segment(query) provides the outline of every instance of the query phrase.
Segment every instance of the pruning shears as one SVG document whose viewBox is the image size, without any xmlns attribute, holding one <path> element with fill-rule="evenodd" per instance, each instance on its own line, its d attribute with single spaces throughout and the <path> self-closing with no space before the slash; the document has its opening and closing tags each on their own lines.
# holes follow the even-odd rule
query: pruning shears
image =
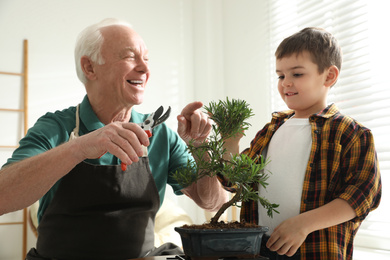
<svg viewBox="0 0 390 260">
<path fill-rule="evenodd" d="M 164 108 L 161 105 L 157 110 L 149 115 L 144 121 L 144 122 L 137 124 L 145 131 L 149 138 L 152 136 L 152 129 L 159 125 L 167 120 L 170 115 L 171 109 L 170 105 L 166 111 L 163 115 Z M 127 165 L 125 163 L 121 162 L 121 168 L 123 172 L 127 169 Z"/>
<path fill-rule="evenodd" d="M 144 129 L 147 134 L 149 138 L 153 135 L 152 134 L 151 130 L 158 125 L 159 125 L 165 121 L 166 121 L 170 114 L 171 109 L 170 106 L 168 108 L 165 114 L 163 116 L 162 114 L 164 110 L 163 106 L 160 106 L 157 110 L 149 115 L 144 122 L 138 124 L 140 125 L 142 129 Z"/>
</svg>

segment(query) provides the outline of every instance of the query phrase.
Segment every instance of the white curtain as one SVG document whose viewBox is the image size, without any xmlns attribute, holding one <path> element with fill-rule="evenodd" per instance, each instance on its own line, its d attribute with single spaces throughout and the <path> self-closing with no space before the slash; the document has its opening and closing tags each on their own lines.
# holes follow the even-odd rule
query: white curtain
<svg viewBox="0 0 390 260">
<path fill-rule="evenodd" d="M 370 251 L 381 250 L 390 251 L 390 194 L 387 188 L 390 184 L 390 92 L 389 79 L 390 69 L 389 38 L 388 27 L 390 23 L 390 2 L 374 0 L 319 0 L 315 1 L 299 0 L 268 0 L 269 45 L 270 77 L 272 111 L 287 109 L 277 92 L 277 77 L 275 71 L 275 63 L 274 52 L 281 41 L 286 37 L 306 27 L 312 26 L 324 28 L 333 34 L 338 40 L 343 52 L 343 63 L 338 83 L 332 88 L 328 99 L 329 103 L 334 103 L 340 108 L 342 112 L 354 118 L 372 130 L 379 159 L 383 185 L 383 192 L 381 205 L 377 210 L 371 213 L 363 223 L 355 241 L 355 247 L 363 247 Z"/>
</svg>

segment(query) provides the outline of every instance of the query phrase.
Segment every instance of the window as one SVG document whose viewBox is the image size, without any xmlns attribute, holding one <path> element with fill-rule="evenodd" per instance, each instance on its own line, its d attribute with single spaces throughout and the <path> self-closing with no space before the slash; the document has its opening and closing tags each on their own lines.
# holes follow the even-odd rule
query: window
<svg viewBox="0 0 390 260">
<path fill-rule="evenodd" d="M 383 186 L 390 185 L 390 88 L 387 80 L 390 56 L 388 49 L 389 35 L 383 28 L 390 23 L 390 16 L 386 12 L 390 7 L 390 3 L 384 1 L 350 0 L 331 1 L 327 0 L 312 1 L 298 0 L 283 0 L 279 1 L 269 1 L 269 36 L 270 48 L 269 55 L 271 75 L 270 79 L 272 106 L 272 111 L 286 109 L 285 105 L 279 96 L 277 89 L 277 78 L 275 72 L 275 63 L 274 52 L 281 41 L 286 37 L 308 26 L 322 27 L 332 33 L 338 40 L 343 52 L 343 63 L 339 80 L 330 92 L 328 101 L 337 105 L 342 112 L 354 118 L 372 130 L 379 159 Z M 390 255 L 390 193 L 384 187 L 381 204 L 377 210 L 373 211 L 363 223 L 355 240 L 355 248 L 362 248 L 369 251 L 380 250 L 386 250 Z"/>
</svg>

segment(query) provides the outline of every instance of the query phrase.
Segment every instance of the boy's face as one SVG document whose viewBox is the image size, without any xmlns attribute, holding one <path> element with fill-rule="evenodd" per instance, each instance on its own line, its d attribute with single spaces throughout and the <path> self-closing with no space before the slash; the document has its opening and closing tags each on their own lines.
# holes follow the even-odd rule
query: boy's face
<svg viewBox="0 0 390 260">
<path fill-rule="evenodd" d="M 317 65 L 312 62 L 309 52 L 303 52 L 302 54 L 296 55 L 296 54 L 276 60 L 276 72 L 279 78 L 278 85 L 278 89 L 281 96 L 284 101 L 289 108 L 295 111 L 295 118 L 307 118 L 311 115 L 320 111 L 326 107 L 326 98 L 330 87 L 327 83 L 328 70 L 326 70 L 321 74 L 319 74 Z"/>
</svg>

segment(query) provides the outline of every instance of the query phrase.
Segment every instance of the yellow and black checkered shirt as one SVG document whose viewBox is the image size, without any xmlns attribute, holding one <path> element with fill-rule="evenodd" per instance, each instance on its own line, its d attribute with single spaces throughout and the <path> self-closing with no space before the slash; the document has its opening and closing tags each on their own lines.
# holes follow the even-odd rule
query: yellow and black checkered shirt
<svg viewBox="0 0 390 260">
<path fill-rule="evenodd" d="M 319 113 L 310 116 L 309 121 L 311 125 L 312 147 L 305 175 L 302 193 L 300 212 L 305 212 L 319 207 L 337 198 L 341 198 L 347 201 L 356 212 L 357 217 L 344 223 L 309 234 L 300 248 L 301 259 L 352 259 L 353 245 L 353 240 L 360 225 L 370 211 L 378 207 L 381 196 L 381 181 L 380 174 L 373 136 L 370 130 L 351 118 L 340 113 L 336 106 L 332 104 Z M 250 147 L 243 152 L 251 157 L 259 156 L 270 141 L 277 129 L 289 118 L 293 115 L 294 111 L 286 111 L 273 114 L 272 121 L 259 131 L 251 143 Z M 258 223 L 258 204 L 256 200 L 242 203 L 241 219 L 253 223 Z"/>
</svg>

